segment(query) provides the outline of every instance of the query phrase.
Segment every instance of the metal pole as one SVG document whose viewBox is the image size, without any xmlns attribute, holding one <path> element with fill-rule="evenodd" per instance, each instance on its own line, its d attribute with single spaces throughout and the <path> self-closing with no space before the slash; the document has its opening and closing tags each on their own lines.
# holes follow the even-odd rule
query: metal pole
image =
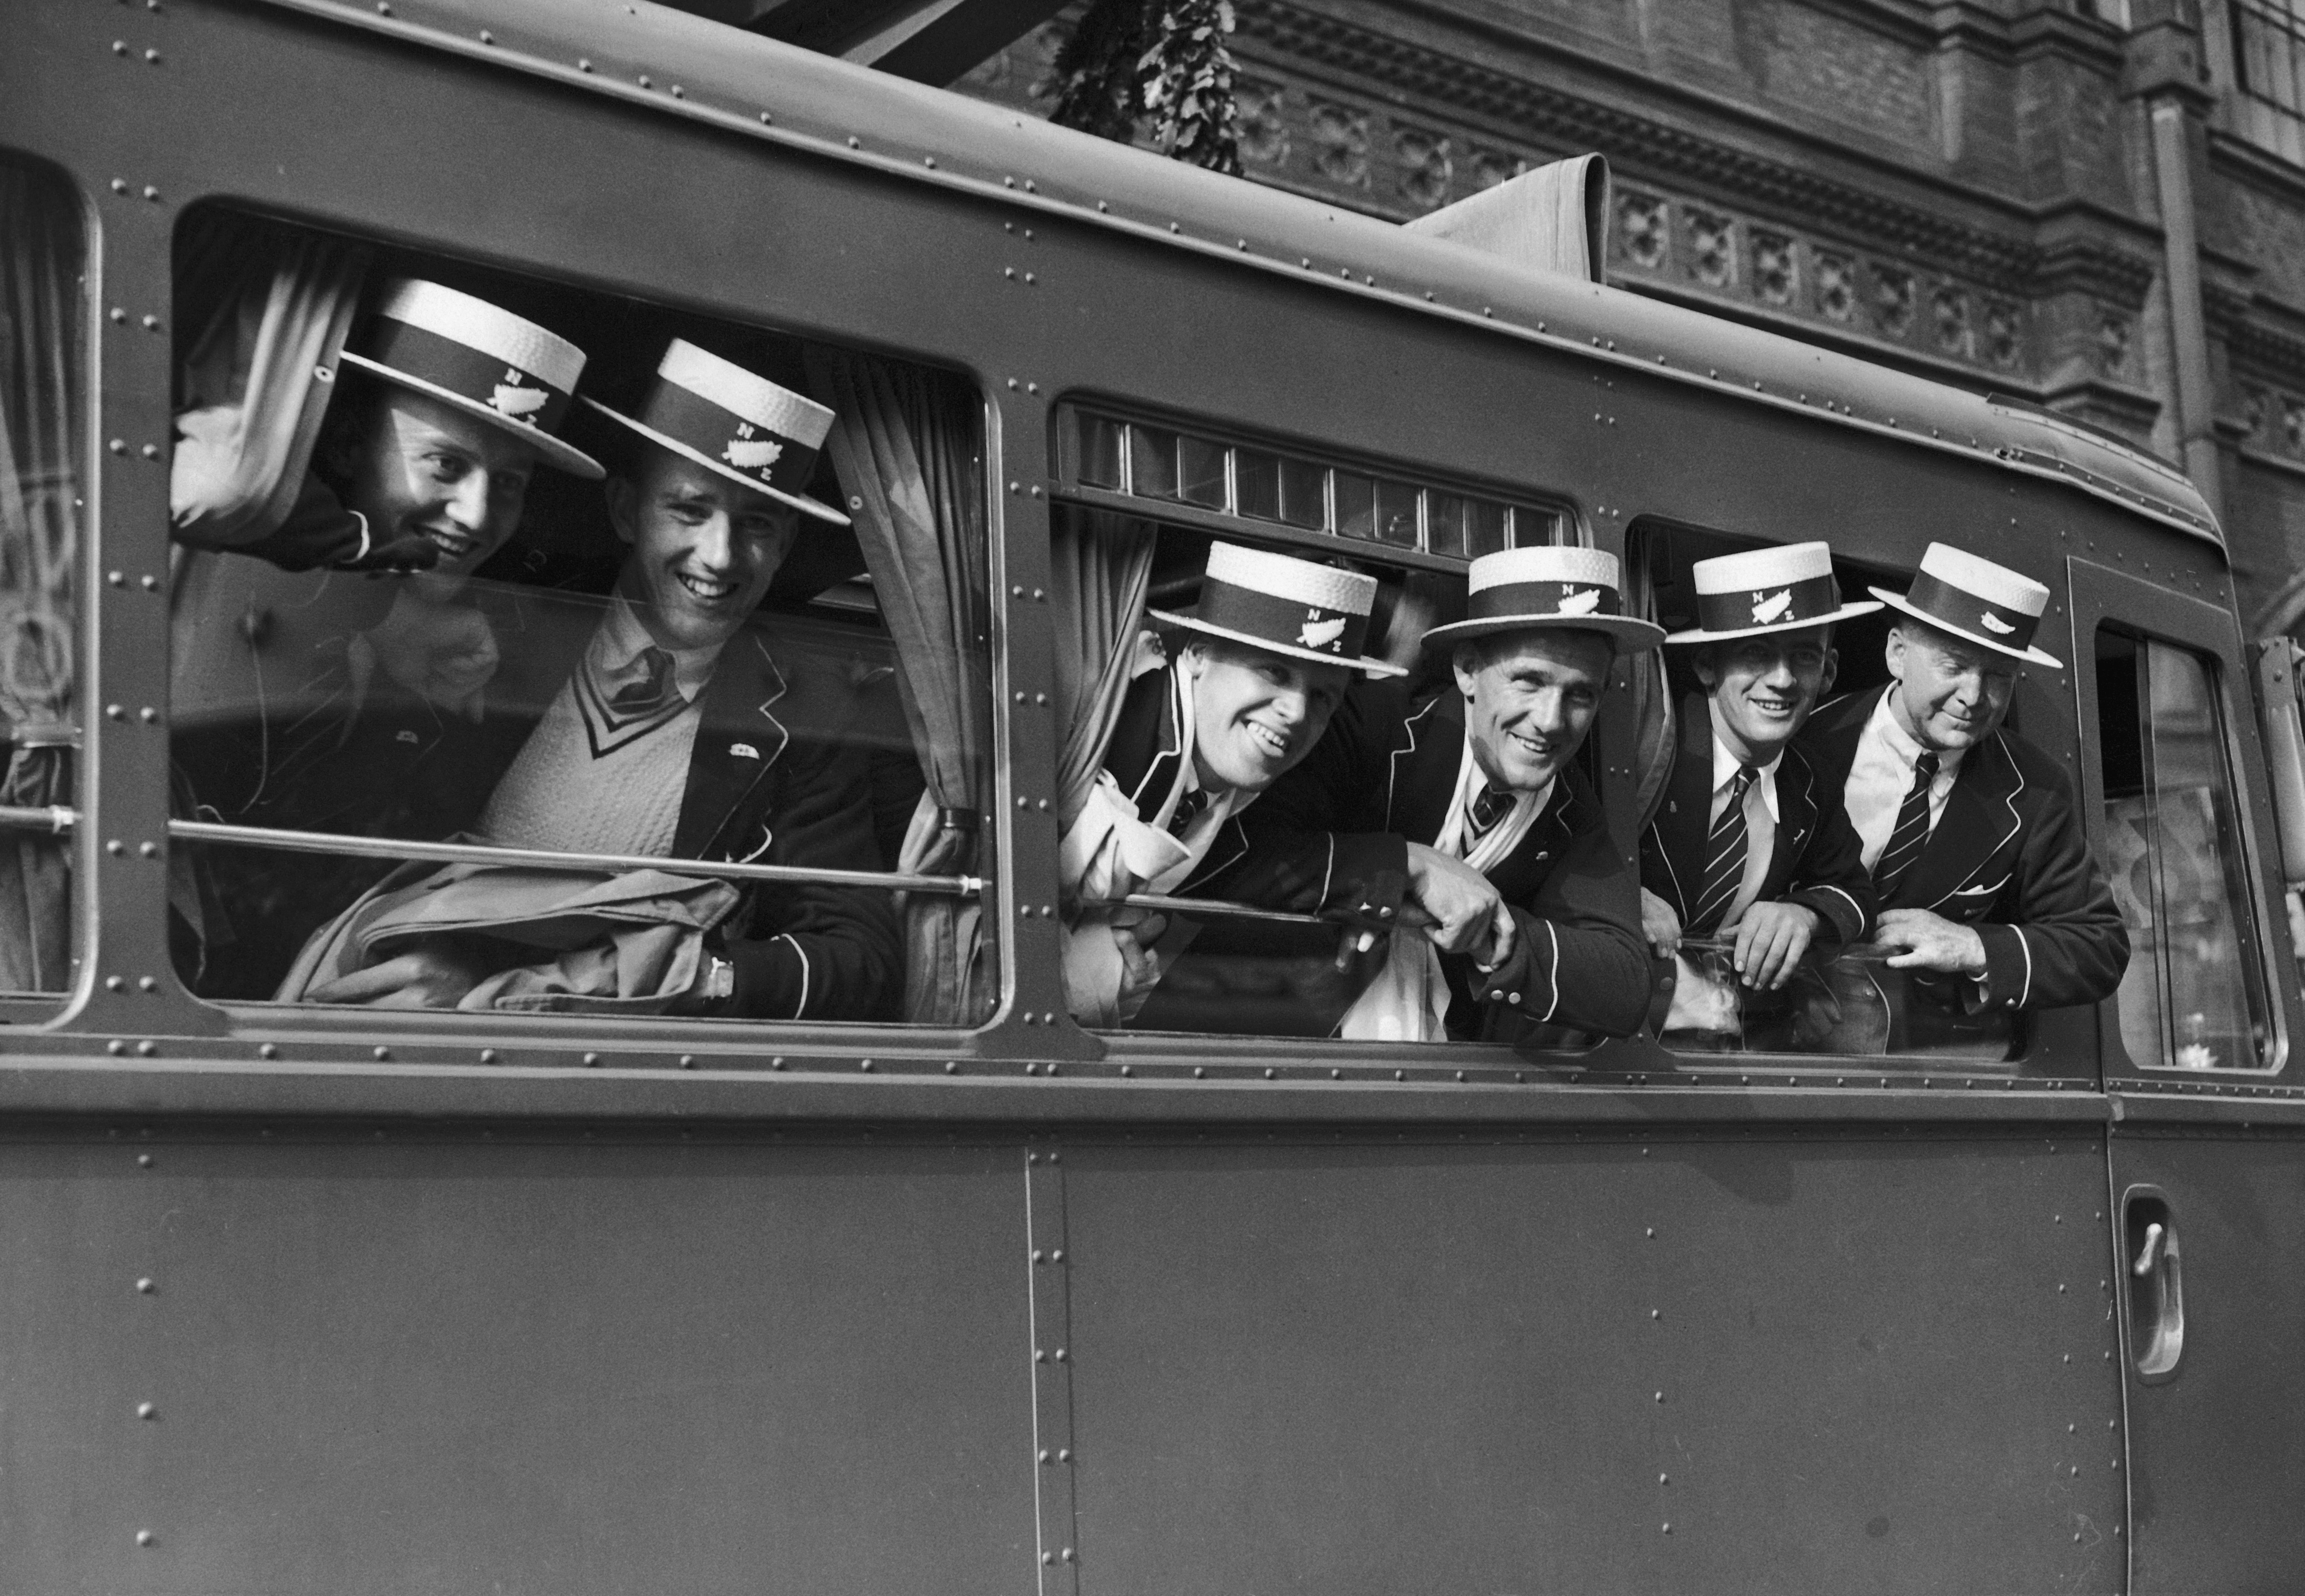
<svg viewBox="0 0 2305 1596">
<path fill-rule="evenodd" d="M 2221 523 L 2224 520 L 2221 462 L 2214 434 L 2214 406 L 2199 263 L 2197 220 L 2190 181 L 2190 156 L 2186 110 L 2175 100 L 2163 100 L 2151 106 L 2152 140 L 2158 199 L 2165 239 L 2165 275 L 2171 307 L 2171 329 L 2176 386 L 2178 431 L 2185 470 Z"/>
</svg>

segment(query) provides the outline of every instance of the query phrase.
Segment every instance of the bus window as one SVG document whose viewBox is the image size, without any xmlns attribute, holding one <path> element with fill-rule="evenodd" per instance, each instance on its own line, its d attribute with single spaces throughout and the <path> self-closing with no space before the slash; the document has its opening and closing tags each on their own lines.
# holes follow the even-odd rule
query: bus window
<svg viewBox="0 0 2305 1596">
<path fill-rule="evenodd" d="M 2101 626 L 2095 640 L 2099 740 L 2105 805 L 2105 866 L 2132 949 L 2115 998 L 2122 1040 L 2131 1061 L 2139 1065 L 2187 1069 L 2256 1068 L 2273 1063 L 2267 995 L 2215 667 L 2198 653 Z"/>
<path fill-rule="evenodd" d="M 173 632 L 177 821 L 197 892 L 174 911 L 183 979 L 211 999 L 711 1018 L 976 1024 L 989 1014 L 992 950 L 977 913 L 989 717 L 982 401 L 946 373 L 222 212 L 194 214 L 180 232 Z"/>
<path fill-rule="evenodd" d="M 1809 1054 L 1921 1061 L 2002 1061 L 2012 1057 L 2018 1039 L 2011 1015 L 1997 1010 L 1972 1013 L 1959 979 L 1891 968 L 1886 952 L 1867 943 L 1819 942 L 1780 989 L 1756 989 L 1741 985 L 1732 962 L 1733 937 L 1716 930 L 1681 939 L 1652 1009 L 1652 1022 L 1665 1047 L 1688 1054 Z M 1801 735 L 1775 768 L 1841 794 L 1858 732 L 1893 685 L 1887 661 L 1888 641 L 1899 612 L 1877 607 L 1841 621 L 1832 629 L 1829 658 Z M 1643 751 L 1656 751 L 1637 773 L 1648 828 L 1644 836 L 1645 902 L 1671 898 L 1673 872 L 1657 821 L 1673 798 L 1671 773 L 1692 751 L 1709 748 L 1710 704 L 1697 668 L 1703 645 L 1674 645 L 1664 649 L 1662 697 L 1671 713 L 1662 737 L 1642 739 Z M 1649 587 L 1654 612 L 1671 633 L 1699 625 L 1691 567 L 1698 561 L 1759 547 L 1758 543 L 1693 528 L 1650 523 L 1632 529 L 1632 565 Z M 1907 575 L 1838 557 L 1832 562 L 1840 603 L 1864 599 L 1874 586 L 1901 593 Z M 1871 884 L 1865 837 L 1848 839 L 1864 882 Z M 1780 819 L 1799 798 L 1778 789 Z M 1802 824 L 1821 827 L 1825 817 L 1808 816 Z"/>
<path fill-rule="evenodd" d="M 69 186 L 44 172 L 0 157 L 0 993 L 59 993 L 69 988 L 75 953 L 69 852 L 50 815 L 72 804 L 77 732 L 75 575 L 82 555 L 82 413 L 86 401 L 85 267 L 79 207 Z"/>
</svg>

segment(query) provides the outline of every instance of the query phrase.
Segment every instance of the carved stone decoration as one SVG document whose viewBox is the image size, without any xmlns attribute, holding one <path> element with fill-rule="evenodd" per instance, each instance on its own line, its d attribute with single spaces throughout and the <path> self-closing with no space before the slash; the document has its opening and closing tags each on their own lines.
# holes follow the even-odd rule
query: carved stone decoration
<svg viewBox="0 0 2305 1596">
<path fill-rule="evenodd" d="M 1465 166 L 1465 171 L 1470 191 L 1476 191 L 1491 188 L 1528 169 L 1529 163 L 1503 151 L 1475 146 L 1469 148 Z"/>
<path fill-rule="evenodd" d="M 2255 385 L 2244 384 L 2241 387 L 2241 404 L 2246 437 L 2252 440 L 2262 440 L 2272 408 L 2272 398 L 2267 390 Z"/>
<path fill-rule="evenodd" d="M 1841 254 L 1820 251 L 1815 255 L 1816 289 L 1815 305 L 1818 313 L 1829 320 L 1841 323 L 1851 322 L 1857 311 L 1858 294 L 1857 263 L 1851 258 Z"/>
<path fill-rule="evenodd" d="M 2305 403 L 2284 395 L 2282 403 L 2283 435 L 2281 442 L 2286 452 L 2294 454 L 2305 454 Z"/>
<path fill-rule="evenodd" d="M 1430 210 L 1448 201 L 1452 174 L 1450 142 L 1446 136 L 1424 129 L 1400 123 L 1395 128 L 1394 143 L 1399 170 L 1398 183 L 1400 194 L 1419 210 Z"/>
<path fill-rule="evenodd" d="M 1236 83 L 1239 153 L 1246 163 L 1276 167 L 1287 160 L 1292 146 L 1284 113 L 1284 87 L 1279 83 L 1242 77 Z"/>
<path fill-rule="evenodd" d="M 1935 335 L 1938 347 L 1945 352 L 1966 358 L 1971 354 L 1973 339 L 1969 295 L 1950 284 L 1938 287 L 1932 295 L 1932 315 Z"/>
<path fill-rule="evenodd" d="M 2022 352 L 2022 310 L 2013 301 L 1987 301 L 1985 314 L 1984 355 L 1989 363 L 2004 369 L 2015 367 Z"/>
<path fill-rule="evenodd" d="M 1873 308 L 1875 322 L 1881 331 L 1892 336 L 1901 337 L 1909 334 L 1913 322 L 1917 301 L 1917 284 L 1911 274 L 1900 268 L 1876 265 L 1873 269 Z"/>
<path fill-rule="evenodd" d="M 1735 224 L 1729 216 L 1713 212 L 1691 209 L 1688 221 L 1688 269 L 1697 281 L 1707 287 L 1725 288 L 1733 282 L 1735 264 Z"/>
<path fill-rule="evenodd" d="M 1323 176 L 1342 186 L 1363 189 L 1369 187 L 1369 117 L 1364 111 L 1328 102 L 1315 101 L 1311 107 L 1310 130 L 1314 144 L 1314 165 Z"/>
<path fill-rule="evenodd" d="M 1669 219 L 1666 202 L 1661 198 L 1629 190 L 1620 191 L 1617 197 L 1615 238 L 1622 259 L 1641 268 L 1654 270 L 1663 267 L 1667 252 Z"/>
<path fill-rule="evenodd" d="M 2131 324 L 2123 318 L 2106 315 L 2100 323 L 2097 341 L 2097 360 L 2100 370 L 2105 376 L 2122 376 L 2128 368 L 2131 339 Z"/>
<path fill-rule="evenodd" d="M 1765 303 L 1782 306 L 1793 304 L 1799 293 L 1798 252 L 1794 240 L 1783 234 L 1756 230 L 1752 233 L 1752 280 L 1756 294 Z"/>
</svg>

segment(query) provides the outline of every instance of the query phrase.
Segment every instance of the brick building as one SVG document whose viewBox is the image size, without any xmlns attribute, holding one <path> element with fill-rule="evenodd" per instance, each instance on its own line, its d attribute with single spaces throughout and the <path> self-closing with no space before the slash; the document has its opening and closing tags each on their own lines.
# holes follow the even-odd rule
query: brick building
<svg viewBox="0 0 2305 1596">
<path fill-rule="evenodd" d="M 2289 626 L 2305 598 L 2305 0 L 1237 0 L 1243 163 L 1250 179 L 1382 216 L 1407 219 L 1564 153 L 1604 152 L 1616 176 L 1608 260 L 1612 282 L 1978 389 L 2027 397 L 2117 431 L 2184 466 L 2221 509 L 2254 620 Z M 979 65 L 954 87 L 1045 114 L 1062 16 Z"/>
</svg>

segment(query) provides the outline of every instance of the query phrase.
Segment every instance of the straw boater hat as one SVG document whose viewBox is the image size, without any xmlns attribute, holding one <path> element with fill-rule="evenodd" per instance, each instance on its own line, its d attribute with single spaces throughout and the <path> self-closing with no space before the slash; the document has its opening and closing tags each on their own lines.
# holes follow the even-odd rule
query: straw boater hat
<svg viewBox="0 0 2305 1596">
<path fill-rule="evenodd" d="M 1697 561 L 1691 568 L 1697 596 L 1698 627 L 1665 636 L 1667 644 L 1706 642 L 1823 626 L 1877 611 L 1883 606 L 1869 599 L 1843 604 L 1832 570 L 1830 548 L 1824 540 L 1766 548 Z"/>
<path fill-rule="evenodd" d="M 587 358 L 583 350 L 543 327 L 467 293 L 422 279 L 398 279 L 388 284 L 376 317 L 340 358 L 344 364 L 448 404 L 512 434 L 557 469 L 594 480 L 605 474 L 600 463 L 556 437 Z"/>
<path fill-rule="evenodd" d="M 673 339 L 659 365 L 656 384 L 639 407 L 637 419 L 586 398 L 591 408 L 661 447 L 823 522 L 847 526 L 848 516 L 803 494 L 836 415 L 833 411 L 683 339 Z"/>
<path fill-rule="evenodd" d="M 1458 641 L 1500 632 L 1536 629 L 1584 631 L 1605 635 L 1619 654 L 1655 649 L 1665 636 L 1662 626 L 1623 614 L 1618 556 L 1603 550 L 1552 545 L 1501 550 L 1474 559 L 1468 572 L 1468 618 L 1432 629 L 1425 636 L 1425 644 Z"/>
<path fill-rule="evenodd" d="M 1940 542 L 1927 548 L 1909 592 L 1901 596 L 1875 587 L 1869 590 L 1891 607 L 1942 631 L 2018 659 L 2062 669 L 2062 662 L 2030 642 L 2051 596 L 2048 587 L 1993 562 Z"/>
<path fill-rule="evenodd" d="M 1196 605 L 1191 613 L 1147 612 L 1159 622 L 1248 644 L 1267 652 L 1313 662 L 1352 666 L 1373 675 L 1403 675 L 1407 669 L 1362 654 L 1378 583 L 1373 577 L 1280 555 L 1221 542 L 1212 543 Z"/>
</svg>

